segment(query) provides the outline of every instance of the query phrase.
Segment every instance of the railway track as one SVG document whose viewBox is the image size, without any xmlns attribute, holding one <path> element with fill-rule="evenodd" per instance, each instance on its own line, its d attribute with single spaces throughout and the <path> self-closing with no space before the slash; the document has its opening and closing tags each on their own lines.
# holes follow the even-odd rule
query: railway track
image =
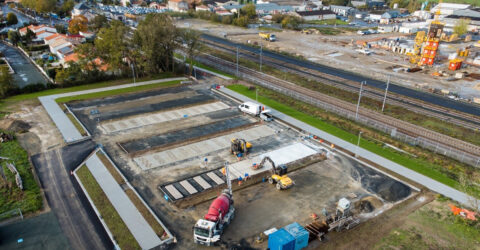
<svg viewBox="0 0 480 250">
<path fill-rule="evenodd" d="M 416 138 L 424 138 L 442 145 L 459 150 L 465 155 L 469 155 L 475 157 L 480 157 L 480 147 L 458 139 L 453 138 L 401 120 L 382 114 L 366 108 L 360 107 L 358 113 L 360 117 L 366 117 L 381 124 L 384 124 L 393 128 L 400 132 Z M 270 75 L 264 74 L 243 66 L 239 66 L 238 70 L 245 76 L 254 82 L 260 82 L 265 83 L 264 87 L 270 88 L 273 86 L 286 92 L 297 93 L 301 101 L 307 100 L 312 98 L 328 105 L 333 106 L 346 112 L 352 114 L 356 114 L 356 105 L 319 92 L 313 91 L 309 89 L 275 77 Z M 196 59 L 203 63 L 215 67 L 221 66 L 223 70 L 227 69 L 231 72 L 235 72 L 236 64 L 208 54 L 202 54 Z"/>
<path fill-rule="evenodd" d="M 403 107 L 412 111 L 432 117 L 470 129 L 474 130 L 480 128 L 480 117 L 424 102 L 420 100 L 389 92 L 387 96 L 386 103 L 392 105 Z M 296 74 L 305 78 L 313 80 L 350 92 L 358 93 L 360 85 L 358 82 L 350 80 L 334 75 L 324 73 L 286 62 L 263 55 L 262 63 L 284 71 Z M 379 101 L 383 101 L 384 95 L 384 90 L 369 86 L 367 82 L 362 95 Z M 235 48 L 219 43 L 207 40 L 203 40 L 204 43 L 214 48 L 231 54 L 235 54 Z M 239 51 L 239 57 L 243 57 L 258 63 L 260 60 L 258 55 L 251 52 Z"/>
</svg>

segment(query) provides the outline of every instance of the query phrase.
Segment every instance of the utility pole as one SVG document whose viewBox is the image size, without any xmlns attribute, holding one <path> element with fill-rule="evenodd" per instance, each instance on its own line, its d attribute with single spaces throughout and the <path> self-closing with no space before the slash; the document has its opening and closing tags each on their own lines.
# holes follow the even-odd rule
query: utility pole
<svg viewBox="0 0 480 250">
<path fill-rule="evenodd" d="M 356 110 L 355 120 L 359 119 L 358 118 L 358 115 L 359 107 L 361 99 L 363 87 L 364 82 L 365 82 L 366 85 L 366 81 L 363 81 L 362 80 L 359 92 L 359 96 Z"/>
<path fill-rule="evenodd" d="M 238 77 L 239 65 L 239 49 L 237 45 L 236 52 L 236 74 Z"/>
<path fill-rule="evenodd" d="M 263 43 L 261 43 L 260 52 L 260 72 L 262 72 L 262 58 L 263 60 L 262 55 L 263 47 Z"/>
<path fill-rule="evenodd" d="M 388 76 L 387 84 L 386 87 L 385 91 L 384 98 L 382 106 L 382 113 L 383 113 L 385 105 L 387 95 L 388 91 L 389 84 L 390 80 L 390 76 Z"/>
<path fill-rule="evenodd" d="M 359 132 L 357 144 L 355 155 L 355 159 L 356 158 L 358 157 L 359 143 L 360 145 L 361 134 L 364 132 L 360 131 Z"/>
</svg>

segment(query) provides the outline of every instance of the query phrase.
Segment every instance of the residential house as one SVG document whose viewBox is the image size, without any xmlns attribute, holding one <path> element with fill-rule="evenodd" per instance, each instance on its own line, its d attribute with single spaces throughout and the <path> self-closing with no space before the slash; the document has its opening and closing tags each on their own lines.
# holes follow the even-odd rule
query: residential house
<svg viewBox="0 0 480 250">
<path fill-rule="evenodd" d="M 156 2 L 152 2 L 149 4 L 149 8 L 151 8 L 159 10 L 165 9 L 168 7 L 164 4 L 161 4 Z"/>
<path fill-rule="evenodd" d="M 343 6 L 333 5 L 329 5 L 331 6 L 325 6 L 324 9 L 326 9 L 330 10 L 336 14 L 340 16 L 348 17 L 349 16 L 354 14 L 355 10 L 353 7 Z"/>
<path fill-rule="evenodd" d="M 295 13 L 303 19 L 307 21 L 317 20 L 321 20 L 336 19 L 336 14 L 330 10 L 318 10 L 314 11 L 298 11 Z"/>
<path fill-rule="evenodd" d="M 43 30 L 38 32 L 37 31 L 35 40 L 42 41 L 47 37 L 52 35 L 56 33 L 55 31 L 55 33 L 47 30 Z"/>
<path fill-rule="evenodd" d="M 72 15 L 72 19 L 77 16 L 81 15 L 85 15 L 86 12 L 90 10 L 90 9 L 85 3 L 81 2 L 81 3 L 76 4 L 73 9 L 71 13 Z"/>
<path fill-rule="evenodd" d="M 96 34 L 94 32 L 90 32 L 86 31 L 85 32 L 81 31 L 78 33 L 86 39 L 84 40 L 93 41 L 93 38 L 94 40 Z"/>
<path fill-rule="evenodd" d="M 188 3 L 184 0 L 169 0 L 168 3 L 168 8 L 174 11 L 180 12 L 184 12 L 188 10 L 189 8 Z"/>
<path fill-rule="evenodd" d="M 45 44 L 48 44 L 49 45 L 58 39 L 65 38 L 66 38 L 66 35 L 57 33 L 54 34 L 45 38 L 44 39 Z"/>
<path fill-rule="evenodd" d="M 382 24 L 389 24 L 392 19 L 400 17 L 400 12 L 397 10 L 391 10 L 384 12 L 381 16 L 381 17 L 379 21 Z"/>
<path fill-rule="evenodd" d="M 214 4 L 219 7 L 226 6 L 238 5 L 238 2 L 237 1 L 229 0 L 213 0 Z"/>
<path fill-rule="evenodd" d="M 61 60 L 67 56 L 73 53 L 74 51 L 74 47 L 72 46 L 66 46 L 57 50 L 56 54 L 59 60 Z"/>
<path fill-rule="evenodd" d="M 66 40 L 74 45 L 76 45 L 86 42 L 86 38 L 83 36 L 79 34 L 75 35 L 70 34 L 65 37 Z"/>
<path fill-rule="evenodd" d="M 232 16 L 233 14 L 233 13 L 227 10 L 218 9 L 220 10 L 216 10 L 215 13 L 220 16 Z"/>
<path fill-rule="evenodd" d="M 205 5 L 198 5 L 200 6 L 196 6 L 195 9 L 197 11 L 211 11 L 211 8 Z"/>
<path fill-rule="evenodd" d="M 280 5 L 273 3 L 269 3 L 267 4 L 256 4 L 255 6 L 257 15 L 262 16 L 271 15 L 279 13 L 282 14 L 292 12 L 294 12 L 295 9 L 291 6 L 284 5 Z M 235 5 L 225 6 L 224 4 L 223 8 L 233 13 L 237 13 L 238 9 L 240 9 L 245 5 Z"/>
<path fill-rule="evenodd" d="M 72 46 L 72 43 L 71 43 L 64 38 L 59 38 L 61 39 L 57 39 L 49 44 L 50 52 L 56 54 L 58 50 L 59 50 L 65 47 Z"/>
<path fill-rule="evenodd" d="M 39 26 L 34 25 L 30 25 L 26 27 L 20 29 L 19 32 L 22 36 L 26 35 L 27 31 L 27 29 L 29 29 L 36 34 L 42 31 L 47 31 L 51 33 L 57 33 L 56 28 L 49 26 L 45 25 L 41 24 L 43 25 L 37 25 Z"/>
</svg>

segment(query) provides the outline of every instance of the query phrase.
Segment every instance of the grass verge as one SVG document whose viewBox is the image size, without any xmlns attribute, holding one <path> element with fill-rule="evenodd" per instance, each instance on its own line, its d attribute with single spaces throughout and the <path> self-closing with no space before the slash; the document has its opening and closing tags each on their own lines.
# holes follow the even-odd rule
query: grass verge
<svg viewBox="0 0 480 250">
<path fill-rule="evenodd" d="M 327 25 L 347 25 L 348 23 L 348 22 L 338 19 L 330 19 L 326 20 L 315 20 L 307 21 L 306 23 L 310 24 Z"/>
<path fill-rule="evenodd" d="M 103 219 L 119 245 L 121 249 L 141 249 L 138 243 L 109 200 L 103 191 L 86 165 L 82 165 L 76 173 L 82 184 L 85 188 L 100 214 Z"/>
<path fill-rule="evenodd" d="M 69 119 L 73 124 L 78 131 L 79 131 L 82 136 L 86 136 L 88 135 L 87 133 L 80 123 L 75 118 L 71 113 L 67 111 L 65 114 L 66 114 Z"/>
<path fill-rule="evenodd" d="M 222 71 L 216 69 L 212 67 L 206 65 L 194 60 L 193 63 L 194 66 L 198 67 L 211 71 L 220 75 L 234 79 L 236 79 L 236 76 L 231 75 Z M 174 54 L 174 55 L 177 59 L 181 59 L 183 62 L 184 57 L 181 55 L 177 53 Z M 185 63 L 189 63 L 188 61 Z"/>
<path fill-rule="evenodd" d="M 133 190 L 129 189 L 128 188 L 125 192 L 132 202 L 136 207 L 154 231 L 162 240 L 165 237 L 162 237 L 165 231 L 163 228 L 154 217 L 135 193 Z"/>
<path fill-rule="evenodd" d="M 471 170 L 470 174 L 478 177 L 478 173 L 470 167 L 454 161 L 448 158 L 437 155 L 433 156 L 431 152 L 400 143 L 377 131 L 361 126 L 341 117 L 329 113 L 305 103 L 300 102 L 293 99 L 259 87 L 258 101 L 279 111 L 308 124 L 356 145 L 358 138 L 357 134 L 360 129 L 363 133 L 360 144 L 361 147 L 408 168 L 456 189 L 462 190 L 465 188 L 458 181 L 460 175 Z M 230 85 L 228 88 L 250 98 L 255 99 L 255 92 L 242 85 Z M 384 147 L 379 141 L 393 145 L 401 149 L 419 156 L 416 158 L 396 151 L 388 147 Z M 475 186 L 470 186 L 466 191 L 475 197 L 480 197 L 480 190 Z"/>
<path fill-rule="evenodd" d="M 124 179 L 111 163 L 105 155 L 100 151 L 99 150 L 96 154 L 101 161 L 105 166 L 109 172 L 120 186 L 126 183 Z"/>
<path fill-rule="evenodd" d="M 403 225 L 392 230 L 389 235 L 381 239 L 373 249 L 466 249 L 478 249 L 480 245 L 480 223 L 463 219 L 462 217 L 453 215 L 448 206 L 449 202 L 442 202 L 438 200 L 426 205 L 408 216 Z"/>
<path fill-rule="evenodd" d="M 0 213 L 4 213 L 13 209 L 20 208 L 23 214 L 34 212 L 42 208 L 42 198 L 39 186 L 34 177 L 32 167 L 29 161 L 29 157 L 27 153 L 20 145 L 16 139 L 12 141 L 6 142 L 0 144 L 0 156 L 9 158 L 9 160 L 0 160 L 0 164 L 6 177 L 6 181 L 4 184 L 3 177 L 0 176 L 0 203 Z M 6 161 L 14 164 L 22 179 L 24 190 L 20 190 L 16 185 L 14 174 L 7 169 L 5 162 Z"/>
<path fill-rule="evenodd" d="M 159 88 L 168 87 L 177 85 L 182 81 L 178 80 L 170 81 L 144 85 L 125 88 L 111 90 L 105 91 L 86 94 L 74 96 L 69 96 L 56 99 L 56 103 L 64 103 L 75 100 L 84 100 L 91 99 L 102 98 L 114 95 L 118 95 L 128 93 L 143 91 Z"/>
</svg>

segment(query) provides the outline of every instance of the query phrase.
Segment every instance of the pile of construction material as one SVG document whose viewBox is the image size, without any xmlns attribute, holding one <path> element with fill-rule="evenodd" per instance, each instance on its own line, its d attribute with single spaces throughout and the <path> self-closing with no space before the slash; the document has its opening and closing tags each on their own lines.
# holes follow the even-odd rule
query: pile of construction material
<svg viewBox="0 0 480 250">
<path fill-rule="evenodd" d="M 21 178 L 20 175 L 15 167 L 12 163 L 6 163 L 7 167 L 15 176 L 16 183 L 18 188 L 21 190 L 23 190 L 23 183 Z"/>
</svg>

